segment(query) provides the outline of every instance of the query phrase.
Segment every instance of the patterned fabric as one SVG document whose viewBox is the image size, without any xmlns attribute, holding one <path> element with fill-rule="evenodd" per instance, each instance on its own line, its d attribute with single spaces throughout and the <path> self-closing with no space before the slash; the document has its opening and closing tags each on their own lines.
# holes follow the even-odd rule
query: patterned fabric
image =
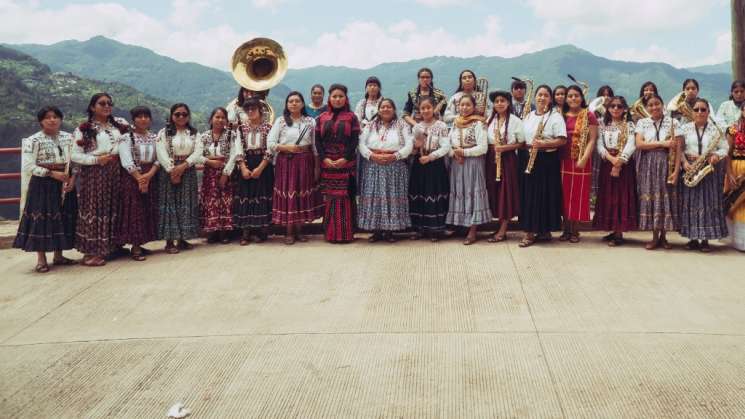
<svg viewBox="0 0 745 419">
<path fill-rule="evenodd" d="M 157 239 L 159 172 L 150 180 L 148 193 L 140 193 L 138 181 L 125 170 L 121 169 L 121 193 L 122 199 L 120 215 L 116 230 L 116 235 L 119 245 L 130 244 L 138 246 Z M 140 168 L 145 172 L 149 171 L 152 166 L 145 165 Z"/>
<path fill-rule="evenodd" d="M 532 233 L 542 234 L 561 229 L 562 213 L 563 204 L 559 152 L 538 152 L 535 163 L 531 174 L 523 174 L 521 188 L 521 203 L 520 226 L 522 230 Z M 527 151 L 522 159 L 523 163 L 520 172 L 524 172 L 524 165 L 527 161 Z"/>
<path fill-rule="evenodd" d="M 410 116 L 417 121 L 420 121 L 419 110 L 419 102 L 422 96 L 421 91 L 421 87 L 417 86 L 416 88 L 409 91 L 407 95 L 407 100 L 403 110 L 403 116 Z M 440 103 L 447 102 L 447 98 L 443 91 L 437 88 L 431 88 L 428 96 L 432 98 L 434 102 L 433 106 L 436 110 L 438 106 L 444 107 Z M 435 115 L 436 118 L 439 115 Z"/>
<path fill-rule="evenodd" d="M 71 157 L 71 151 L 73 140 L 72 135 L 61 130 L 56 137 L 49 136 L 42 131 L 40 131 L 29 137 L 21 140 L 22 147 L 21 164 L 21 202 L 20 212 L 23 213 L 23 209 L 26 202 L 26 196 L 30 181 L 32 176 L 39 176 L 43 177 L 48 175 L 49 170 L 39 165 L 43 165 L 65 164 Z M 77 169 L 73 166 L 70 170 L 74 172 Z"/>
<path fill-rule="evenodd" d="M 684 185 L 680 191 L 679 211 L 680 217 L 680 235 L 690 239 L 705 240 L 725 238 L 728 234 L 724 211 L 722 205 L 724 175 L 725 171 L 724 164 L 720 163 L 715 166 L 715 171 L 704 178 L 697 186 L 692 188 Z M 682 172 L 678 183 L 683 185 Z"/>
<path fill-rule="evenodd" d="M 72 249 L 74 244 L 77 215 L 77 198 L 74 190 L 66 194 L 64 206 L 61 206 L 62 183 L 48 177 L 33 176 L 30 180 L 26 200 L 13 246 L 28 252 L 41 251 L 45 252 Z"/>
<path fill-rule="evenodd" d="M 489 206 L 484 171 L 484 156 L 466 157 L 463 164 L 453 161 L 450 166 L 450 190 L 449 207 L 446 219 L 446 224 L 467 227 L 483 224 L 491 220 L 491 213 Z"/>
<path fill-rule="evenodd" d="M 276 158 L 275 181 L 272 200 L 272 223 L 282 225 L 309 223 L 322 216 L 322 202 L 317 183 L 315 181 L 315 156 L 310 152 L 294 154 L 279 153 Z"/>
<path fill-rule="evenodd" d="M 219 181 L 223 174 L 221 169 L 216 169 L 205 166 L 203 174 L 202 185 L 200 193 L 200 223 L 202 230 L 209 233 L 217 231 L 228 231 L 233 229 L 233 190 L 234 186 L 230 178 L 224 187 L 220 186 Z"/>
<path fill-rule="evenodd" d="M 673 231 L 677 229 L 678 221 L 677 191 L 675 187 L 667 184 L 668 168 L 668 151 L 664 149 L 638 151 L 636 171 L 637 179 L 637 193 L 639 201 L 639 229 L 648 231 L 659 230 Z"/>
<path fill-rule="evenodd" d="M 565 220 L 574 221 L 590 221 L 590 194 L 592 187 L 593 159 L 595 153 L 591 153 L 591 157 L 582 169 L 577 168 L 576 164 L 579 159 L 579 149 L 580 131 L 582 127 L 578 126 L 579 116 L 566 116 L 567 135 L 568 141 L 560 150 L 561 160 L 561 171 L 563 206 L 563 215 Z M 586 122 L 579 121 L 579 125 L 597 126 L 598 122 L 593 113 L 588 112 Z"/>
<path fill-rule="evenodd" d="M 602 161 L 599 176 L 599 188 L 593 223 L 593 227 L 600 230 L 622 232 L 635 230 L 638 224 L 637 207 L 636 180 L 634 163 L 632 159 L 621 168 L 620 176 L 616 177 L 611 176 L 612 164 L 607 161 Z"/>
<path fill-rule="evenodd" d="M 185 170 L 180 183 L 174 185 L 171 181 L 170 175 L 162 168 L 159 175 L 158 190 L 159 209 L 158 238 L 162 240 L 185 240 L 199 237 L 199 201 L 197 189 L 197 177 L 196 170 L 192 167 Z"/>
<path fill-rule="evenodd" d="M 485 160 L 485 169 L 486 185 L 492 217 L 502 220 L 510 220 L 520 214 L 520 198 L 518 164 L 518 158 L 515 152 L 506 152 L 501 154 L 501 179 L 498 183 L 496 180 L 496 171 L 495 152 L 493 146 L 489 146 Z"/>
<path fill-rule="evenodd" d="M 233 199 L 233 219 L 234 227 L 239 229 L 262 228 L 270 225 L 272 218 L 272 197 L 275 180 L 273 164 L 269 163 L 262 172 L 258 179 L 244 179 L 238 171 L 236 175 L 236 187 Z M 248 169 L 255 170 L 265 158 L 263 150 L 258 150 L 254 153 L 245 152 L 244 160 Z"/>
<path fill-rule="evenodd" d="M 80 173 L 80 186 L 78 192 L 79 210 L 76 231 L 75 248 L 82 253 L 89 255 L 106 256 L 116 247 L 119 242 L 116 236 L 116 226 L 119 221 L 120 203 L 121 196 L 120 192 L 121 170 L 118 159 L 104 166 L 82 166 Z"/>
<path fill-rule="evenodd" d="M 399 160 L 387 165 L 378 164 L 362 158 L 362 173 L 360 181 L 360 193 L 358 213 L 359 228 L 369 231 L 394 231 L 403 230 L 411 226 L 409 211 L 408 184 L 408 169 L 404 161 Z"/>
<path fill-rule="evenodd" d="M 448 171 L 445 165 L 445 158 L 440 158 L 423 165 L 416 157 L 412 163 L 409 187 L 409 208 L 412 227 L 422 231 L 440 231 L 445 229 L 449 203 L 450 188 Z"/>
<path fill-rule="evenodd" d="M 728 228 L 732 245 L 738 250 L 745 251 L 745 203 L 731 208 L 727 218 Z M 745 177 L 745 159 L 735 160 L 734 159 L 730 161 L 732 174 L 737 178 Z"/>
</svg>

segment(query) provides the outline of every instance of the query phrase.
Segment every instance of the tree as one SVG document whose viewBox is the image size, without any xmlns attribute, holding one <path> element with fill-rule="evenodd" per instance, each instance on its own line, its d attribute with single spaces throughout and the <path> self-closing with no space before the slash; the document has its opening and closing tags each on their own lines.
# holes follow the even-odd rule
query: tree
<svg viewBox="0 0 745 419">
<path fill-rule="evenodd" d="M 731 0 L 731 9 L 732 53 L 732 68 L 734 79 L 739 80 L 745 79 L 745 51 L 742 50 L 745 49 L 745 0 Z"/>
</svg>

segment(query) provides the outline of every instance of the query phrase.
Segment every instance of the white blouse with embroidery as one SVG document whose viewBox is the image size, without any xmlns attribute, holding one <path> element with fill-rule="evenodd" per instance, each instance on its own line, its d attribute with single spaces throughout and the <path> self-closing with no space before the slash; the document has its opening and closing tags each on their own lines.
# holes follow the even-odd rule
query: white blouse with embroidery
<svg viewBox="0 0 745 419">
<path fill-rule="evenodd" d="M 122 135 L 118 129 L 112 125 L 108 124 L 104 125 L 93 121 L 92 126 L 97 132 L 94 142 L 95 148 L 86 151 L 78 142 L 82 142 L 83 138 L 83 134 L 78 127 L 73 134 L 74 142 L 72 156 L 72 161 L 79 164 L 88 166 L 97 164 L 97 157 L 105 155 L 118 155 L 119 151 L 119 145 Z"/>
<path fill-rule="evenodd" d="M 462 148 L 466 157 L 476 157 L 486 154 L 488 146 L 485 127 L 482 122 L 478 121 L 465 128 L 459 128 L 454 125 L 450 131 L 449 137 L 452 149 L 449 155 L 454 156 L 454 150 L 458 148 Z"/>
<path fill-rule="evenodd" d="M 503 144 L 508 145 L 519 143 L 525 143 L 525 135 L 523 122 L 520 118 L 513 114 L 509 114 L 509 123 L 505 124 L 503 121 L 500 130 L 500 134 Z M 496 129 L 498 118 L 494 117 L 487 129 L 487 140 L 490 145 L 494 145 L 496 142 Z"/>
<path fill-rule="evenodd" d="M 609 150 L 617 150 L 619 145 L 619 140 L 621 136 L 622 129 L 626 129 L 626 141 L 624 147 L 617 156 L 623 161 L 628 161 L 631 157 L 636 149 L 635 142 L 635 127 L 633 122 L 622 122 L 621 124 L 611 123 L 610 125 L 600 124 L 598 139 L 596 146 L 597 151 L 604 160 L 608 154 Z"/>
<path fill-rule="evenodd" d="M 279 116 L 276 120 L 268 134 L 267 141 L 267 148 L 275 157 L 278 153 L 278 145 L 285 145 L 311 146 L 313 153 L 317 156 L 317 151 L 315 145 L 315 120 L 308 116 L 304 116 L 298 121 L 294 121 L 292 126 L 288 126 L 283 116 Z"/>
<path fill-rule="evenodd" d="M 715 125 L 710 122 L 701 130 L 696 128 L 695 123 L 691 122 L 683 126 L 681 135 L 684 135 L 684 154 L 691 156 L 699 156 L 707 151 L 709 146 L 723 134 L 718 131 Z M 713 152 L 723 159 L 728 155 L 729 147 L 728 141 L 722 136 Z M 701 135 L 701 142 L 699 145 L 699 135 Z"/>
<path fill-rule="evenodd" d="M 388 126 L 384 126 L 382 122 L 378 121 L 364 128 L 361 133 L 358 148 L 361 156 L 369 160 L 374 150 L 389 151 L 393 151 L 398 161 L 407 158 L 411 153 L 413 149 L 413 137 L 407 123 L 401 119 L 399 119 Z"/>
<path fill-rule="evenodd" d="M 170 173 L 174 166 L 174 157 L 185 158 L 189 166 L 194 166 L 202 161 L 202 155 L 203 151 L 202 142 L 198 140 L 197 134 L 190 134 L 188 129 L 177 131 L 175 135 L 171 137 L 166 136 L 166 130 L 164 127 L 158 134 L 158 140 L 156 145 L 157 157 L 163 169 Z"/>
<path fill-rule="evenodd" d="M 415 139 L 423 137 L 423 145 L 419 153 L 428 155 L 433 159 L 437 159 L 449 155 L 451 148 L 447 126 L 443 121 L 436 120 L 431 123 L 420 122 L 413 126 L 412 132 Z M 426 132 L 426 137 L 423 136 Z"/>
<path fill-rule="evenodd" d="M 364 98 L 359 101 L 355 107 L 354 112 L 358 119 L 362 128 L 368 125 L 378 113 L 378 107 L 381 101 L 382 101 L 382 97 L 380 97 L 373 101 L 369 101 Z"/>
<path fill-rule="evenodd" d="M 672 128 L 675 132 L 676 137 L 682 136 L 681 124 L 675 119 L 666 114 L 661 121 L 655 121 L 650 117 L 641 119 L 636 123 L 635 134 L 641 134 L 644 142 L 658 142 L 667 141 Z"/>
<path fill-rule="evenodd" d="M 159 166 L 157 159 L 156 145 L 157 141 L 157 135 L 148 131 L 144 134 L 140 134 L 133 132 L 123 135 L 119 145 L 119 154 L 122 167 L 130 173 L 142 170 L 142 164 L 152 164 Z"/>
<path fill-rule="evenodd" d="M 543 122 L 544 126 L 542 133 L 542 139 L 563 138 L 567 138 L 566 125 L 564 119 L 561 114 L 553 110 L 538 116 L 537 111 L 531 111 L 523 122 L 526 144 L 532 145 L 533 140 L 536 136 L 540 123 Z"/>
</svg>

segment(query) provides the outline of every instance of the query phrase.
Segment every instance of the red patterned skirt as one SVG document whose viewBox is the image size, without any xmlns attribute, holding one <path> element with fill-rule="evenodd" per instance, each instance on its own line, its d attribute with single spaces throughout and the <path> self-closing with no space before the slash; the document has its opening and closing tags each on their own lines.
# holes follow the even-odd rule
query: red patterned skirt
<svg viewBox="0 0 745 419">
<path fill-rule="evenodd" d="M 638 223 L 638 214 L 635 167 L 635 162 L 631 160 L 621 168 L 620 177 L 611 177 L 612 163 L 602 160 L 598 180 L 598 192 L 593 223 L 593 227 L 600 230 L 623 232 L 637 229 Z"/>
<path fill-rule="evenodd" d="M 116 228 L 117 243 L 121 245 L 128 244 L 138 246 L 157 239 L 158 207 L 158 171 L 150 181 L 147 194 L 140 192 L 138 182 L 126 170 L 121 169 L 121 208 Z M 142 173 L 150 170 L 151 165 L 143 165 Z"/>
<path fill-rule="evenodd" d="M 561 178 L 563 198 L 563 217 L 565 221 L 590 221 L 590 195 L 592 184 L 592 156 L 588 161 L 583 169 L 576 168 L 576 160 L 574 160 L 568 155 L 563 155 L 561 161 Z"/>
<path fill-rule="evenodd" d="M 502 220 L 510 220 L 514 217 L 519 216 L 520 210 L 520 192 L 518 166 L 518 158 L 514 151 L 502 153 L 501 158 L 501 179 L 498 183 L 496 180 L 496 173 L 495 152 L 493 146 L 489 145 L 486 157 L 485 164 L 486 185 L 489 199 L 489 206 L 493 217 Z"/>
<path fill-rule="evenodd" d="M 119 220 L 120 205 L 121 169 L 118 159 L 103 166 L 98 165 L 82 166 L 80 170 L 80 186 L 78 192 L 78 199 L 79 209 L 76 229 L 75 248 L 82 253 L 89 255 L 106 256 L 113 251 L 119 242 L 116 236 L 116 227 Z"/>
<path fill-rule="evenodd" d="M 229 179 L 225 186 L 221 188 L 219 181 L 222 175 L 222 169 L 216 169 L 205 166 L 203 173 L 203 177 L 200 198 L 200 222 L 202 230 L 208 233 L 219 231 L 228 231 L 233 229 L 233 204 L 234 188 L 233 181 Z"/>
<path fill-rule="evenodd" d="M 287 225 L 312 222 L 323 215 L 323 205 L 318 186 L 315 180 L 315 157 L 312 152 L 294 154 L 286 153 L 279 153 L 276 159 L 275 174 L 275 180 L 272 201 L 272 223 L 280 225 Z"/>
<path fill-rule="evenodd" d="M 340 243 L 349 242 L 354 239 L 354 231 L 356 210 L 355 206 L 356 184 L 356 159 L 348 162 L 341 168 L 326 167 L 322 162 L 321 171 L 321 189 L 324 200 L 324 221 L 325 239 L 330 242 Z M 325 156 L 333 161 L 344 157 L 344 149 L 342 145 L 328 144 Z"/>
</svg>

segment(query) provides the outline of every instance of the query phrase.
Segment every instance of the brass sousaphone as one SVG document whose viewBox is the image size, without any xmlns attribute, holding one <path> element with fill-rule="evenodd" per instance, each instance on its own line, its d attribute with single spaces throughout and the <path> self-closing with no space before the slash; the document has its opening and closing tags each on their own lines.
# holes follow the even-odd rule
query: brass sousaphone
<svg viewBox="0 0 745 419">
<path fill-rule="evenodd" d="M 234 51 L 231 61 L 231 71 L 234 78 L 239 85 L 253 93 L 262 102 L 264 119 L 270 123 L 274 122 L 275 112 L 267 100 L 268 91 L 279 83 L 286 74 L 288 67 L 288 60 L 281 45 L 272 39 L 266 38 L 255 38 L 242 44 Z M 236 98 L 230 105 L 238 106 Z M 243 109 L 236 109 L 237 114 L 241 113 Z"/>
</svg>

